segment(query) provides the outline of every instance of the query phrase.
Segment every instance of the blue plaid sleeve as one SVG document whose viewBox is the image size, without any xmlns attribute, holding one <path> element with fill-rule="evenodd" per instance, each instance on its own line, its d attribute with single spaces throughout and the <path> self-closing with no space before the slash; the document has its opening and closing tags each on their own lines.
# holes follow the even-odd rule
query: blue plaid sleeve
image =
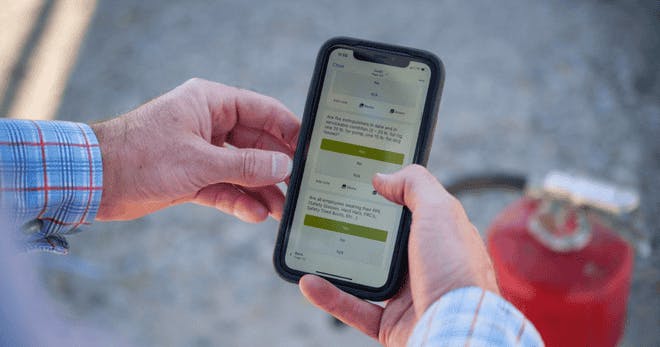
<svg viewBox="0 0 660 347">
<path fill-rule="evenodd" d="M 408 347 L 425 346 L 526 346 L 544 346 L 543 341 L 534 326 L 515 307 L 499 296 L 478 287 L 466 287 L 450 291 L 428 308 L 417 324 L 408 342 Z"/>
<path fill-rule="evenodd" d="M 64 236 L 78 230 L 80 226 L 90 224 L 94 219 L 100 203 L 102 191 L 102 165 L 100 148 L 96 136 L 90 127 L 84 124 L 58 121 L 33 121 L 0 119 L 0 204 L 7 229 L 12 231 L 12 238 L 19 240 L 26 250 L 43 250 L 63 254 L 68 253 L 68 244 Z"/>
</svg>

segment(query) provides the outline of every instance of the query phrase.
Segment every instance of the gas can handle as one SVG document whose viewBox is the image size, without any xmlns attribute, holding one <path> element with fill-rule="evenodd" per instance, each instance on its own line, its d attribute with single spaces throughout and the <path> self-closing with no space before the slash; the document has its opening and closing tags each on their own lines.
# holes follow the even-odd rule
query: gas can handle
<svg viewBox="0 0 660 347">
<path fill-rule="evenodd" d="M 542 188 L 545 194 L 549 194 L 572 202 L 576 206 L 587 206 L 593 208 L 602 210 L 611 214 L 619 215 L 629 213 L 635 210 L 639 207 L 639 195 L 633 190 L 620 187 L 609 183 L 596 180 L 589 178 L 558 171 L 552 171 L 545 176 Z"/>
<path fill-rule="evenodd" d="M 526 189 L 526 195 L 541 201 L 539 208 L 543 208 L 544 204 L 559 204 L 569 209 L 576 209 L 578 215 L 578 228 L 581 220 L 587 221 L 582 226 L 588 227 L 592 219 L 609 226 L 634 245 L 639 255 L 645 258 L 651 254 L 651 236 L 639 224 L 639 207 L 640 201 L 639 194 L 634 190 L 591 178 L 559 171 L 551 171 L 545 176 L 540 185 L 529 184 Z M 580 229 L 575 236 L 578 240 L 565 239 L 556 241 L 557 235 L 550 235 L 543 232 L 542 227 L 537 221 L 535 226 L 530 225 L 530 230 L 534 236 L 549 247 L 558 251 L 574 249 L 585 239 L 580 237 Z M 538 216 L 532 216 L 531 223 Z"/>
</svg>

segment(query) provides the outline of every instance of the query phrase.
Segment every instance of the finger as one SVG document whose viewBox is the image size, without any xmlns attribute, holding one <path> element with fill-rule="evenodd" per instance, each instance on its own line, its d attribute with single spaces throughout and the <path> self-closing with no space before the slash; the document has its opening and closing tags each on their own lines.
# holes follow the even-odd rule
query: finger
<svg viewBox="0 0 660 347">
<path fill-rule="evenodd" d="M 344 292 L 340 290 L 324 279 L 313 275 L 305 275 L 300 279 L 299 286 L 302 293 L 311 303 L 332 315 L 348 325 L 357 329 L 374 339 L 378 339 L 380 321 L 384 309 L 377 305 L 364 301 Z"/>
<path fill-rule="evenodd" d="M 204 186 L 216 183 L 231 183 L 247 187 L 255 187 L 272 185 L 284 181 L 290 174 L 292 167 L 292 161 L 288 155 L 280 152 L 252 149 L 241 149 L 220 147 L 207 144 L 202 146 L 202 154 L 195 157 L 195 167 L 191 169 L 195 171 Z"/>
<path fill-rule="evenodd" d="M 282 217 L 285 197 L 281 190 L 275 185 L 270 186 L 254 188 L 243 188 L 245 192 L 261 202 L 268 210 L 270 215 L 275 219 L 279 221 Z"/>
<path fill-rule="evenodd" d="M 234 126 L 239 124 L 247 127 L 268 132 L 293 148 L 300 128 L 300 122 L 297 117 L 276 99 L 247 90 L 226 86 L 218 83 L 197 79 L 190 80 L 191 88 L 198 88 L 205 94 L 208 105 L 214 119 L 214 128 L 225 134 Z"/>
<path fill-rule="evenodd" d="M 380 195 L 389 200 L 396 203 L 407 206 L 413 213 L 418 209 L 430 207 L 442 209 L 442 206 L 452 204 L 455 198 L 448 193 L 437 180 L 434 176 L 430 174 L 426 168 L 418 165 L 410 165 L 392 174 L 376 174 L 373 179 L 373 185 Z"/>
<path fill-rule="evenodd" d="M 228 135 L 226 139 L 227 142 L 239 148 L 248 148 L 263 149 L 273 151 L 277 151 L 285 153 L 292 157 L 295 150 L 283 141 L 264 131 L 246 127 L 242 125 L 236 125 Z"/>
<path fill-rule="evenodd" d="M 193 200 L 196 203 L 205 206 L 213 207 L 221 211 L 235 216 L 244 221 L 253 223 L 260 222 L 266 219 L 269 213 L 268 208 L 264 203 L 231 184 L 222 183 L 205 187 L 198 191 Z"/>
<path fill-rule="evenodd" d="M 268 132 L 277 138 L 280 138 L 292 148 L 296 147 L 295 146 L 300 128 L 300 122 L 296 116 L 290 111 L 279 101 L 271 97 L 266 96 L 247 90 L 238 89 L 236 97 L 237 124 L 256 129 Z"/>
</svg>

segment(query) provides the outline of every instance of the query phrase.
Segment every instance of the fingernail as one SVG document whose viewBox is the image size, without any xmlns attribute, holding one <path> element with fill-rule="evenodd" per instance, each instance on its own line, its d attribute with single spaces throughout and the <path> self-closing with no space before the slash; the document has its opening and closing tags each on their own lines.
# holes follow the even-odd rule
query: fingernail
<svg viewBox="0 0 660 347">
<path fill-rule="evenodd" d="M 381 173 L 376 173 L 375 176 L 377 176 L 378 179 L 384 179 L 390 176 L 389 174 Z"/>
<path fill-rule="evenodd" d="M 249 217 L 247 213 L 241 209 L 238 209 L 234 211 L 234 215 L 239 219 L 244 221 L 248 220 L 248 216 Z"/>
<path fill-rule="evenodd" d="M 269 212 L 263 205 L 259 204 L 255 206 L 250 206 L 249 209 L 244 206 L 240 208 L 238 208 L 234 211 L 234 215 L 241 220 L 249 222 L 259 221 L 260 220 L 267 217 Z"/>
<path fill-rule="evenodd" d="M 272 162 L 272 176 L 282 180 L 289 176 L 291 172 L 292 168 L 292 161 L 287 155 L 280 153 L 275 153 Z"/>
</svg>

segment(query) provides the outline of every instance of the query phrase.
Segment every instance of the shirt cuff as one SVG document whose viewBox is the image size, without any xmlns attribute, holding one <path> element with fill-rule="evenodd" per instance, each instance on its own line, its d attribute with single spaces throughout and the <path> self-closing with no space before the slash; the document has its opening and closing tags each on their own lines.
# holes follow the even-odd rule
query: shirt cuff
<svg viewBox="0 0 660 347">
<path fill-rule="evenodd" d="M 543 341 L 534 326 L 511 304 L 499 296 L 478 287 L 466 287 L 451 291 L 443 296 L 427 309 L 417 324 L 408 342 L 408 347 L 419 346 L 510 346 L 514 345 L 531 346 L 543 346 Z"/>
<path fill-rule="evenodd" d="M 100 204 L 102 192 L 102 160 L 98 141 L 92 129 L 87 124 L 58 121 L 42 121 L 0 120 L 0 185 L 4 215 L 14 230 L 21 230 L 15 234 L 26 250 L 43 250 L 63 254 L 68 253 L 68 244 L 64 236 L 76 232 L 80 226 L 91 224 L 94 219 Z"/>
</svg>

